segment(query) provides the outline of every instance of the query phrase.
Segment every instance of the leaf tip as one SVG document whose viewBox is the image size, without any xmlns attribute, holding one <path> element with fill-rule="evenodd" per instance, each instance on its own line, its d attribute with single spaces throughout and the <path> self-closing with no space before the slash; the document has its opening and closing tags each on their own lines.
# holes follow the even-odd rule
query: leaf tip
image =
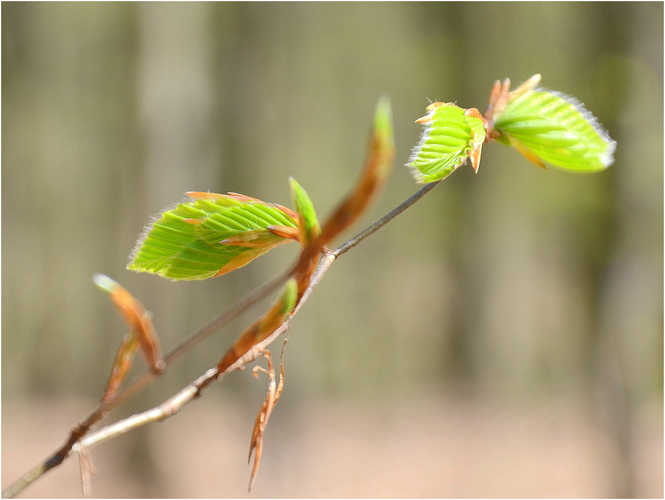
<svg viewBox="0 0 665 500">
<path fill-rule="evenodd" d="M 116 290 L 119 285 L 116 281 L 105 275 L 100 273 L 95 273 L 92 278 L 95 285 L 103 292 L 107 294 L 112 294 Z"/>
<path fill-rule="evenodd" d="M 393 141 L 392 109 L 390 99 L 387 95 L 383 95 L 379 99 L 376 106 L 374 118 L 374 134 L 381 137 L 382 142 L 388 147 L 392 147 Z"/>
</svg>

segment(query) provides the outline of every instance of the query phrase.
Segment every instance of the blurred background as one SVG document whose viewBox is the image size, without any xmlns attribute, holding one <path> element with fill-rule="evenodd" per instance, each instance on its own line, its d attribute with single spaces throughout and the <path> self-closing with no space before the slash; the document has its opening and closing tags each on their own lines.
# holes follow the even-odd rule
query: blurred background
<svg viewBox="0 0 665 500">
<path fill-rule="evenodd" d="M 485 146 L 479 174 L 463 167 L 412 208 L 337 261 L 293 323 L 285 357 L 286 388 L 266 430 L 263 462 L 251 497 L 663 497 L 663 7 L 662 3 L 2 3 L 2 487 L 62 445 L 70 428 L 96 405 L 125 327 L 90 278 L 98 271 L 118 280 L 152 311 L 165 351 L 259 285 L 280 274 L 297 258 L 297 245 L 283 246 L 233 274 L 203 282 L 174 282 L 125 270 L 130 249 L 150 217 L 182 199 L 186 190 L 241 193 L 290 206 L 287 176 L 299 179 L 324 219 L 353 185 L 359 173 L 375 103 L 382 93 L 391 96 L 397 151 L 395 170 L 385 191 L 348 238 L 418 190 L 404 165 L 422 130 L 415 121 L 431 100 L 443 100 L 484 110 L 494 79 L 510 77 L 516 85 L 538 72 L 543 86 L 578 97 L 618 142 L 615 164 L 602 174 L 584 175 L 536 168 L 515 151 L 496 144 Z M 267 385 L 245 372 L 230 375 L 171 420 L 141 429 L 94 449 L 93 494 L 98 497 L 245 497 L 250 470 L 245 461 L 254 420 Z M 216 363 L 235 336 L 267 307 L 263 302 L 170 367 L 164 378 L 110 416 L 111 421 L 157 405 Z M 78 463 L 72 459 L 25 491 L 24 496 L 80 497 Z"/>
</svg>

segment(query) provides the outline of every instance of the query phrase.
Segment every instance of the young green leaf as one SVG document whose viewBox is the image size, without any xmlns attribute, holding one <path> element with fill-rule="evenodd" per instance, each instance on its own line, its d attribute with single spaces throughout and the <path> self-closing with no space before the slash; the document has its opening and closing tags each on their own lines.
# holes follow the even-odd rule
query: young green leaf
<svg viewBox="0 0 665 500">
<path fill-rule="evenodd" d="M 320 234 L 320 229 L 319 223 L 311 200 L 306 192 L 294 178 L 291 176 L 289 180 L 290 184 L 292 201 L 296 212 L 299 218 L 298 224 L 299 230 L 299 239 L 302 245 L 306 245 Z"/>
<path fill-rule="evenodd" d="M 492 135 L 498 142 L 514 146 L 530 160 L 543 167 L 547 163 L 564 169 L 581 172 L 593 172 L 605 169 L 613 163 L 613 155 L 616 144 L 602 128 L 594 116 L 576 99 L 561 93 L 540 88 L 529 89 L 525 91 L 511 93 L 504 110 L 494 115 L 494 129 Z"/>
<path fill-rule="evenodd" d="M 427 183 L 437 181 L 446 177 L 457 168 L 466 162 L 467 158 L 471 157 L 474 170 L 478 168 L 481 148 L 486 136 L 483 120 L 475 108 L 465 110 L 451 103 L 434 103 L 427 107 L 428 114 L 416 121 L 425 125 L 419 144 L 415 147 L 407 165 L 418 183 Z"/>
<path fill-rule="evenodd" d="M 174 208 L 163 212 L 160 217 L 149 225 L 138 241 L 131 255 L 128 269 L 137 271 L 154 273 L 175 280 L 185 280 L 204 279 L 221 275 L 240 267 L 278 245 L 297 238 L 297 214 L 284 207 L 233 193 L 223 194 L 189 192 L 190 201 L 179 204 Z"/>
</svg>

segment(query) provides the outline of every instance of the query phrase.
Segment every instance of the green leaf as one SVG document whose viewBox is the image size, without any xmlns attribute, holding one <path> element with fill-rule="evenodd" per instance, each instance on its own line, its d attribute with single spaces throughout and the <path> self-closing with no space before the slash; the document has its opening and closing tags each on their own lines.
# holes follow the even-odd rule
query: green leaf
<svg viewBox="0 0 665 500">
<path fill-rule="evenodd" d="M 292 313 L 297 304 L 298 294 L 298 287 L 295 278 L 290 278 L 283 287 L 277 302 L 278 306 L 276 307 L 276 311 L 281 318 L 280 321 L 284 321 L 285 318 Z"/>
<path fill-rule="evenodd" d="M 320 227 L 312 201 L 306 192 L 294 178 L 290 176 L 289 180 L 292 199 L 295 211 L 299 217 L 299 228 L 301 232 L 299 239 L 304 246 L 318 236 L 320 232 Z"/>
<path fill-rule="evenodd" d="M 508 100 L 505 110 L 494 119 L 494 127 L 497 133 L 496 141 L 514 146 L 528 158 L 541 166 L 545 162 L 561 168 L 581 172 L 591 172 L 603 170 L 613 163 L 613 155 L 616 144 L 601 127 L 596 118 L 575 99 L 562 93 L 537 88 L 520 94 Z"/>
<path fill-rule="evenodd" d="M 415 147 L 407 164 L 417 182 L 422 183 L 434 182 L 446 177 L 465 162 L 470 155 L 475 152 L 474 169 L 477 169 L 477 164 L 481 147 L 485 139 L 485 132 L 484 125 L 479 113 L 475 109 L 465 110 L 451 103 L 434 103 L 427 108 L 430 113 L 417 121 L 425 125 L 419 144 Z"/>
<path fill-rule="evenodd" d="M 289 209 L 237 194 L 193 193 L 188 193 L 192 201 L 179 204 L 174 208 L 164 211 L 159 218 L 147 226 L 145 232 L 139 239 L 131 255 L 128 269 L 136 271 L 154 273 L 164 277 L 176 280 L 204 279 L 221 275 L 242 266 L 276 246 L 290 241 L 289 231 L 297 235 L 297 215 Z"/>
</svg>

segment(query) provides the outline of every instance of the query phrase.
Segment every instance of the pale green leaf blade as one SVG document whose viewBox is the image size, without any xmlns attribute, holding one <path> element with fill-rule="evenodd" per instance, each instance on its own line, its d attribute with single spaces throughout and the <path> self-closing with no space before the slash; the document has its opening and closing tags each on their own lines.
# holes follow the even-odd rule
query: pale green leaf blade
<svg viewBox="0 0 665 500">
<path fill-rule="evenodd" d="M 485 131 L 483 121 L 478 117 L 465 114 L 465 110 L 451 103 L 436 103 L 428 107 L 429 114 L 418 121 L 425 125 L 419 144 L 415 147 L 407 164 L 417 182 L 422 183 L 434 182 L 446 177 L 460 166 L 464 164 L 471 153 L 481 147 L 485 139 Z"/>
<path fill-rule="evenodd" d="M 320 227 L 313 204 L 308 194 L 294 178 L 290 177 L 289 181 L 290 185 L 292 199 L 294 208 L 299 217 L 300 236 L 301 244 L 306 245 L 320 234 Z"/>
<path fill-rule="evenodd" d="M 282 207 L 239 195 L 223 195 L 191 193 L 192 199 L 165 211 L 154 221 L 146 227 L 144 234 L 139 239 L 131 255 L 128 269 L 136 271 L 154 273 L 169 279 L 180 280 L 204 279 L 220 275 L 242 266 L 276 246 L 291 240 L 276 235 L 268 230 L 268 226 L 283 226 L 297 228 L 293 213 Z"/>
<path fill-rule="evenodd" d="M 603 170 L 613 163 L 613 155 L 616 144 L 602 128 L 595 117 L 588 111 L 576 99 L 561 93 L 538 88 L 524 93 L 508 101 L 505 111 L 495 119 L 494 126 L 498 134 L 497 141 L 517 147 L 556 167 L 579 172 L 593 172 Z"/>
</svg>

